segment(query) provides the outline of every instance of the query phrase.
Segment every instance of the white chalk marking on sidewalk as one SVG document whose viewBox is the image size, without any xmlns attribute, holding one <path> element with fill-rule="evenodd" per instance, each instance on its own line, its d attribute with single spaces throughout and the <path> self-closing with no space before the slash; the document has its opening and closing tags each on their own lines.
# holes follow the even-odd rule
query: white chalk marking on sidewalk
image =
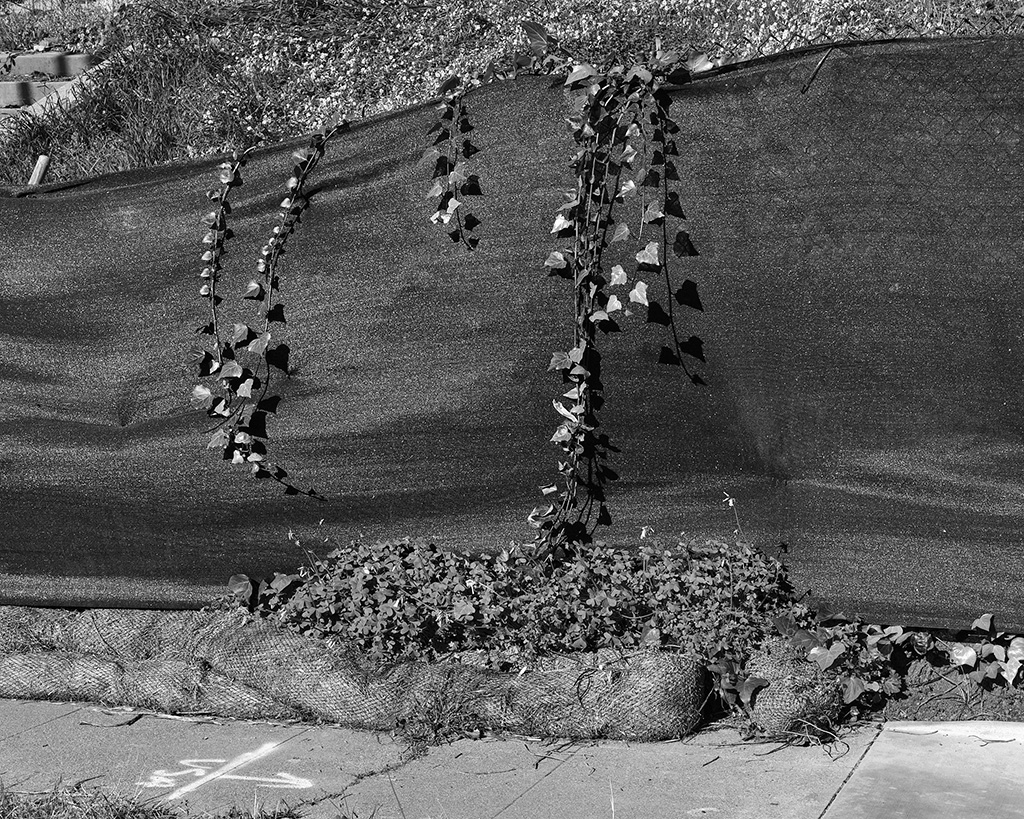
<svg viewBox="0 0 1024 819">
<path fill-rule="evenodd" d="M 259 777 L 239 775 L 227 775 L 220 778 L 224 779 L 249 781 L 259 784 L 285 789 L 304 789 L 313 787 L 312 781 L 284 772 L 280 772 L 273 777 Z"/>
<path fill-rule="evenodd" d="M 181 787 L 164 797 L 166 801 L 177 799 L 209 782 L 222 777 L 247 764 L 267 756 L 277 748 L 280 743 L 274 742 L 269 742 L 253 751 L 244 753 L 229 761 L 221 767 L 203 775 L 195 781 Z"/>
<path fill-rule="evenodd" d="M 177 784 L 176 779 L 183 776 L 190 776 L 201 777 L 208 773 L 213 767 L 226 761 L 222 759 L 181 759 L 178 764 L 185 766 L 185 770 L 171 772 L 165 769 L 155 769 L 148 781 L 137 783 L 140 787 L 148 788 L 165 787 L 173 787 Z"/>
<path fill-rule="evenodd" d="M 173 771 L 158 769 L 153 772 L 148 780 L 136 784 L 144 788 L 160 788 L 173 787 L 178 784 L 177 779 L 181 777 L 193 776 L 201 778 L 207 775 L 216 766 L 227 761 L 222 758 L 216 759 L 184 759 L 179 761 L 185 770 Z M 220 779 L 248 781 L 266 786 L 287 789 L 304 789 L 313 787 L 312 781 L 284 772 L 279 772 L 274 776 L 249 776 L 229 773 L 219 776 Z"/>
</svg>

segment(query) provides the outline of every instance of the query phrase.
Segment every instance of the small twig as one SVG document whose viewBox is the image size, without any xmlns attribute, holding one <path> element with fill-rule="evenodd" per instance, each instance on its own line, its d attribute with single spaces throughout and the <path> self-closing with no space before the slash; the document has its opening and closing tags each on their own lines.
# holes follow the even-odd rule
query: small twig
<svg viewBox="0 0 1024 819">
<path fill-rule="evenodd" d="M 981 747 L 985 747 L 989 744 L 1000 744 L 1017 742 L 1017 739 L 1013 738 L 1007 739 L 986 739 L 976 735 L 968 735 L 972 738 L 978 739 L 982 743 Z"/>
</svg>

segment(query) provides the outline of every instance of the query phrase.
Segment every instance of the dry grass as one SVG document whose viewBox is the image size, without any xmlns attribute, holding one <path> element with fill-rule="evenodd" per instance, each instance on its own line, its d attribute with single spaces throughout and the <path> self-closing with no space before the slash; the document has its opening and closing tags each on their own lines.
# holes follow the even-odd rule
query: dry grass
<svg viewBox="0 0 1024 819">
<path fill-rule="evenodd" d="M 72 50 L 90 50 L 99 43 L 110 13 L 102 3 L 77 0 L 50 0 L 44 3 L 33 0 L 0 0 L 0 51 L 26 51 L 43 42 L 51 46 Z"/>
<path fill-rule="evenodd" d="M 183 812 L 161 804 L 143 804 L 132 798 L 113 792 L 56 785 L 51 789 L 43 792 L 20 792 L 7 789 L 0 782 L 0 819 L 199 819 L 204 815 Z M 301 814 L 289 808 L 249 811 L 233 808 L 228 813 L 220 815 L 225 819 L 299 819 Z"/>
</svg>

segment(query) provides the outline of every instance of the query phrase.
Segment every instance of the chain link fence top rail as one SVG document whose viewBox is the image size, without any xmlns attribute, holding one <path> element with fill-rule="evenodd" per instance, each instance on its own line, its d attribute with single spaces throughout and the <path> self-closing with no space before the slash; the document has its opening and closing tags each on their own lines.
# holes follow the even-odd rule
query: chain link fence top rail
<svg viewBox="0 0 1024 819">
<path fill-rule="evenodd" d="M 337 538 L 419 535 L 461 547 L 492 548 L 531 536 L 523 520 L 553 470 L 550 352 L 566 346 L 565 293 L 540 273 L 553 213 L 568 182 L 567 102 L 543 78 L 482 88 L 469 98 L 481 145 L 483 242 L 472 257 L 459 252 L 427 222 L 427 169 L 418 163 L 434 111 L 427 105 L 369 120 L 331 144 L 283 280 L 294 364 L 271 442 L 288 466 L 329 498 L 323 504 L 284 498 L 203 452 L 203 419 L 188 407 L 196 342 L 181 330 L 201 324 L 201 304 L 192 298 L 200 248 L 197 221 L 214 164 L 198 163 L 121 175 L 0 199 L 3 240 L 0 310 L 0 491 L 3 495 L 0 603 L 194 607 L 234 572 L 286 570 L 303 560 L 287 529 Z M 639 317 L 607 346 L 607 423 L 622 480 L 610 490 L 613 542 L 632 543 L 643 525 L 664 536 L 730 533 L 733 511 L 720 506 L 723 488 L 737 498 L 745 535 L 767 545 L 785 540 L 797 585 L 884 622 L 965 624 L 983 609 L 1021 628 L 1013 579 L 1021 572 L 1021 291 L 1020 126 L 1024 105 L 1024 42 L 1008 35 L 1014 17 L 995 35 L 882 43 L 838 43 L 722 67 L 678 93 L 680 191 L 701 256 L 672 273 L 700 281 L 706 312 L 689 327 L 706 340 L 708 390 L 694 390 L 656 362 L 662 329 Z M 276 208 L 293 144 L 258 153 L 236 206 L 233 274 L 242 286 Z"/>
</svg>

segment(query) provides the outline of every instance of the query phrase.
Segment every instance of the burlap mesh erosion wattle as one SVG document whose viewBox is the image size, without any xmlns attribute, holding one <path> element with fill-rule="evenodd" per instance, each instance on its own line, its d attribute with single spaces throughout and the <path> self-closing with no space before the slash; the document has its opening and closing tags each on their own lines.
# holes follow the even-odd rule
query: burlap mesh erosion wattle
<svg viewBox="0 0 1024 819">
<path fill-rule="evenodd" d="M 91 701 L 181 714 L 200 713 L 239 718 L 278 719 L 299 717 L 376 730 L 391 730 L 436 719 L 439 714 L 454 728 L 486 728 L 538 736 L 656 740 L 685 735 L 697 727 L 707 694 L 706 672 L 695 660 L 669 652 L 644 652 L 624 657 L 610 651 L 545 659 L 522 673 L 491 672 L 468 664 L 405 663 L 382 667 L 369 664 L 359 653 L 333 642 L 313 639 L 229 612 L 157 612 L 102 610 L 82 612 L 0 606 L 0 697 Z"/>
<path fill-rule="evenodd" d="M 748 714 L 756 727 L 770 736 L 803 735 L 815 735 L 819 732 L 835 730 L 842 707 L 842 690 L 837 673 L 823 672 L 818 665 L 807 658 L 806 653 L 796 649 L 785 638 L 775 638 L 768 641 L 747 663 L 746 670 L 749 676 L 766 680 L 769 684 L 756 692 Z"/>
</svg>

